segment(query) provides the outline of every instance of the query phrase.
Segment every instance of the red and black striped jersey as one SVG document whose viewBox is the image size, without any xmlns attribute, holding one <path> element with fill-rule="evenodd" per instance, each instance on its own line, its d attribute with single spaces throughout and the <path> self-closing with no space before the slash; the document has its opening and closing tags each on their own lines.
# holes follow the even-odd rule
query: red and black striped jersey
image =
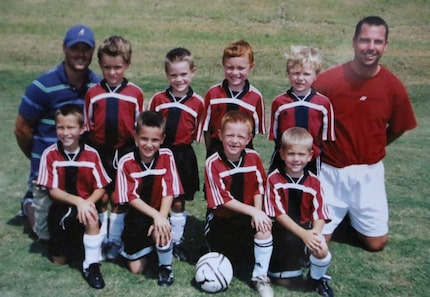
<svg viewBox="0 0 430 297">
<path fill-rule="evenodd" d="M 307 130 L 313 136 L 314 142 L 313 148 L 315 157 L 319 156 L 321 152 L 322 141 L 335 141 L 334 124 L 334 115 L 332 106 L 328 98 L 312 89 L 308 95 L 302 98 L 295 95 L 291 88 L 287 92 L 276 97 L 273 101 L 271 107 L 271 118 L 268 138 L 275 141 L 278 147 L 280 145 L 282 133 L 289 128 L 294 127 L 301 127 Z"/>
<path fill-rule="evenodd" d="M 154 157 L 153 161 L 149 164 L 144 164 L 141 159 L 137 149 L 123 156 L 120 160 L 118 166 L 115 194 L 116 203 L 124 204 L 140 198 L 153 208 L 159 210 L 161 206 L 161 198 L 169 196 L 176 197 L 184 193 L 177 171 L 173 154 L 168 148 L 161 148 Z"/>
<path fill-rule="evenodd" d="M 225 113 L 232 110 L 241 110 L 249 114 L 254 123 L 253 134 L 264 134 L 266 133 L 264 100 L 259 90 L 254 87 L 247 80 L 243 91 L 235 95 L 228 87 L 228 83 L 225 79 L 224 81 L 211 87 L 205 95 L 205 114 L 203 122 L 203 131 L 209 132 L 212 138 L 218 139 L 218 130 L 221 124 L 221 120 Z"/>
<path fill-rule="evenodd" d="M 202 119 L 204 111 L 204 101 L 202 97 L 197 94 L 190 88 L 187 94 L 182 98 L 176 98 L 172 95 L 170 88 L 164 91 L 156 93 L 150 101 L 148 106 L 148 110 L 154 111 L 162 113 L 166 123 L 166 137 L 163 144 L 166 145 L 186 145 L 190 144 L 195 140 L 200 141 L 202 132 Z"/>
<path fill-rule="evenodd" d="M 323 193 L 320 182 L 317 176 L 307 170 L 302 177 L 296 180 L 288 176 L 285 172 L 281 172 L 279 169 L 275 169 L 267 178 L 266 191 L 264 199 L 264 204 L 266 212 L 270 217 L 276 217 L 283 214 L 289 215 L 297 224 L 305 224 L 320 219 L 329 223 L 330 219 L 327 206 L 324 202 Z"/>
<path fill-rule="evenodd" d="M 248 205 L 254 205 L 254 199 L 255 195 L 264 195 L 264 185 L 266 176 L 262 161 L 260 157 L 256 151 L 249 149 L 245 149 L 242 154 L 240 161 L 236 164 L 227 159 L 224 153 L 220 151 L 213 154 L 206 160 L 205 167 L 205 188 L 208 207 L 213 212 L 215 216 L 226 217 L 230 217 L 235 216 L 233 212 L 222 205 L 234 199 Z"/>
<path fill-rule="evenodd" d="M 86 92 L 84 114 L 86 128 L 90 133 L 90 141 L 98 147 L 107 148 L 120 148 L 134 139 L 134 131 L 136 119 L 139 113 L 144 110 L 144 95 L 141 89 L 136 85 L 129 82 L 124 78 L 123 83 L 113 90 L 106 84 L 106 80 L 91 88 Z"/>
<path fill-rule="evenodd" d="M 86 199 L 97 189 L 103 188 L 111 182 L 111 180 L 103 167 L 100 157 L 95 149 L 85 144 L 82 144 L 79 151 L 75 154 L 66 153 L 63 148 L 61 142 L 57 142 L 46 149 L 42 155 L 37 182 L 38 185 L 51 189 L 59 189 L 80 197 Z"/>
</svg>

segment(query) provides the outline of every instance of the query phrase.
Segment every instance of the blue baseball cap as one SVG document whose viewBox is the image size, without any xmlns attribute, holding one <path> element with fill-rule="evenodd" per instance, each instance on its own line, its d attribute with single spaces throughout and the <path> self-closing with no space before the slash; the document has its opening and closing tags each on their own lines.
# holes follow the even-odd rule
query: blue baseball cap
<svg viewBox="0 0 430 297">
<path fill-rule="evenodd" d="M 68 30 L 64 38 L 64 43 L 66 47 L 70 47 L 76 44 L 77 43 L 82 42 L 87 44 L 92 48 L 96 47 L 95 46 L 95 41 L 94 34 L 91 28 L 88 27 L 84 25 L 79 24 L 72 27 Z"/>
</svg>

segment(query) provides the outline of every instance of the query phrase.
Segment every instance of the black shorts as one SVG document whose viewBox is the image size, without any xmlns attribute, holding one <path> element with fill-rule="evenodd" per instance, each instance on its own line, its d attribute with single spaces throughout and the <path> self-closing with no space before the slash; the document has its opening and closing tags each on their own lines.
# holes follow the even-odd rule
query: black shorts
<svg viewBox="0 0 430 297">
<path fill-rule="evenodd" d="M 100 157 L 102 161 L 103 166 L 112 181 L 110 184 L 105 187 L 107 193 L 113 193 L 115 189 L 116 178 L 117 170 L 118 163 L 120 158 L 126 154 L 134 150 L 135 146 L 134 143 L 129 143 L 118 149 L 112 148 L 107 149 L 100 146 L 93 145 L 90 143 L 98 152 Z"/>
<path fill-rule="evenodd" d="M 179 177 L 184 190 L 184 194 L 176 198 L 179 199 L 187 200 L 189 201 L 194 199 L 195 192 L 199 190 L 199 172 L 196 155 L 192 146 L 193 145 L 184 145 L 180 146 L 167 146 L 173 153 Z"/>
<path fill-rule="evenodd" d="M 229 258 L 234 266 L 248 262 L 254 262 L 254 253 L 253 253 L 255 229 L 251 225 L 251 217 L 243 215 L 238 215 L 232 218 L 222 218 L 214 216 L 212 213 L 208 213 L 206 220 L 205 230 L 205 234 L 209 250 L 219 252 Z"/>
<path fill-rule="evenodd" d="M 294 271 L 301 270 L 304 264 L 307 260 L 309 256 L 306 251 L 304 242 L 297 236 L 285 228 L 275 221 L 272 227 L 273 245 L 273 250 L 271 259 L 269 267 L 269 272 L 281 272 Z M 310 227 L 302 226 L 307 229 L 310 229 Z"/>
<path fill-rule="evenodd" d="M 149 228 L 153 224 L 153 220 L 149 217 L 130 207 L 127 212 L 124 219 L 124 229 L 122 234 L 123 248 L 121 255 L 128 260 L 133 261 L 143 257 L 149 254 L 153 251 L 154 247 L 154 242 L 151 236 L 147 236 Z"/>
<path fill-rule="evenodd" d="M 58 257 L 60 256 L 64 256 L 69 259 L 83 258 L 84 253 L 83 240 L 85 229 L 84 225 L 80 223 L 77 217 L 77 207 L 54 201 L 50 207 L 48 214 L 48 228 L 50 236 L 49 251 L 50 255 Z"/>
</svg>

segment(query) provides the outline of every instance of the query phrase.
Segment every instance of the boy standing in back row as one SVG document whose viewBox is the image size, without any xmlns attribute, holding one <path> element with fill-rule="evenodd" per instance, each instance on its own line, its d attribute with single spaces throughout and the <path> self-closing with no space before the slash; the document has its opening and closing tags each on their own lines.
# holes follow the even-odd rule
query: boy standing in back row
<svg viewBox="0 0 430 297">
<path fill-rule="evenodd" d="M 205 116 L 203 122 L 203 128 L 207 154 L 206 157 L 208 157 L 222 147 L 222 145 L 218 135 L 223 115 L 229 111 L 234 110 L 240 110 L 245 112 L 252 118 L 252 136 L 259 134 L 266 134 L 264 101 L 260 92 L 248 82 L 248 77 L 255 64 L 253 51 L 251 45 L 246 41 L 240 40 L 230 43 L 224 50 L 222 61 L 225 79 L 222 82 L 211 87 L 207 92 L 205 96 Z M 248 143 L 248 148 L 253 148 L 252 139 Z"/>
<path fill-rule="evenodd" d="M 320 158 L 322 141 L 335 141 L 334 128 L 334 120 L 333 109 L 328 98 L 314 90 L 312 86 L 322 68 L 322 58 L 319 50 L 308 46 L 292 46 L 290 52 L 286 54 L 287 58 L 286 68 L 288 77 L 290 84 L 290 89 L 275 98 L 272 103 L 271 110 L 271 119 L 269 133 L 269 140 L 274 140 L 275 144 L 275 148 L 271 162 L 269 172 L 283 164 L 283 160 L 279 157 L 279 151 L 282 133 L 292 127 L 302 127 L 309 131 L 314 140 L 313 149 L 314 155 L 311 161 L 306 167 L 314 173 L 318 174 L 320 166 Z"/>
<path fill-rule="evenodd" d="M 127 80 L 124 76 L 131 63 L 132 48 L 130 42 L 121 36 L 111 36 L 103 41 L 97 52 L 98 61 L 104 78 L 100 83 L 88 90 L 85 99 L 85 121 L 89 134 L 89 143 L 97 149 L 103 161 L 104 166 L 113 182 L 106 188 L 106 193 L 102 201 L 102 206 L 100 217 L 105 244 L 105 257 L 112 260 L 118 256 L 121 245 L 121 235 L 124 223 L 124 207 L 114 203 L 114 194 L 116 174 L 119 159 L 126 153 L 132 151 L 134 147 L 134 132 L 137 115 L 144 109 L 144 94 L 140 88 Z M 111 210 L 109 217 L 107 208 L 110 201 Z"/>
<path fill-rule="evenodd" d="M 149 103 L 148 110 L 159 112 L 162 114 L 166 122 L 166 137 L 162 146 L 170 149 L 174 154 L 176 165 L 184 190 L 184 194 L 174 199 L 170 216 L 170 221 L 172 229 L 173 253 L 175 257 L 182 261 L 186 261 L 188 257 L 186 250 L 183 243 L 183 238 L 187 217 L 187 213 L 185 210 L 185 201 L 193 200 L 195 192 L 199 190 L 199 180 L 197 159 L 192 146 L 192 142 L 201 138 L 202 128 L 202 115 L 204 111 L 204 102 L 202 97 L 192 91 L 191 84 L 195 71 L 194 61 L 191 52 L 184 48 L 175 48 L 168 52 L 165 58 L 165 73 L 170 85 L 166 90 L 156 93 Z"/>
</svg>

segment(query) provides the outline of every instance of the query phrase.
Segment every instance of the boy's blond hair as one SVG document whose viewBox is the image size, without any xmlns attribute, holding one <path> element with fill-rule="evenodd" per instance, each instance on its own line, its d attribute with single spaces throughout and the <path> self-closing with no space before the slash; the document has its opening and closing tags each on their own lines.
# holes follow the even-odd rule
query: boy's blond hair
<svg viewBox="0 0 430 297">
<path fill-rule="evenodd" d="M 242 57 L 247 57 L 250 63 L 250 64 L 254 64 L 254 57 L 253 50 L 251 46 L 247 41 L 243 40 L 238 40 L 229 44 L 224 50 L 222 60 L 223 66 L 225 61 L 225 60 L 229 58 Z"/>
<path fill-rule="evenodd" d="M 175 48 L 171 50 L 166 54 L 164 66 L 166 74 L 168 71 L 170 66 L 174 63 L 176 63 L 184 61 L 188 62 L 189 66 L 192 71 L 195 67 L 192 54 L 190 51 L 184 48 Z"/>
<path fill-rule="evenodd" d="M 131 44 L 129 41 L 121 36 L 111 36 L 103 41 L 101 45 L 99 46 L 98 50 L 97 55 L 99 62 L 104 54 L 112 57 L 121 56 L 126 64 L 130 64 L 131 62 L 132 49 Z"/>
<path fill-rule="evenodd" d="M 250 134 L 252 134 L 253 124 L 253 122 L 250 116 L 246 113 L 242 111 L 238 110 L 234 110 L 228 112 L 222 117 L 220 129 L 223 132 L 227 123 L 239 123 L 237 122 L 243 123 L 248 127 L 249 133 Z"/>
<path fill-rule="evenodd" d="M 293 145 L 302 145 L 306 147 L 309 152 L 312 151 L 313 139 L 312 135 L 305 129 L 301 127 L 293 127 L 284 131 L 281 138 L 281 150 L 284 150 Z"/>
<path fill-rule="evenodd" d="M 290 51 L 285 53 L 285 56 L 287 60 L 286 69 L 288 74 L 292 68 L 297 65 L 303 67 L 305 64 L 309 64 L 315 71 L 317 75 L 321 72 L 322 68 L 322 56 L 320 50 L 316 48 L 308 46 L 295 45 L 290 47 Z"/>
</svg>

